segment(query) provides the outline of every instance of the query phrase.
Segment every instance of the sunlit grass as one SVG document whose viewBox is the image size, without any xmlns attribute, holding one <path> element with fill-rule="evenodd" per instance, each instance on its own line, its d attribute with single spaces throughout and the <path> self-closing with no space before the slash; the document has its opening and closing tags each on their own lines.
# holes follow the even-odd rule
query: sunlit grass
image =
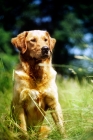
<svg viewBox="0 0 93 140">
<path fill-rule="evenodd" d="M 79 79 L 71 79 L 63 78 L 60 76 L 58 76 L 57 79 L 57 83 L 59 95 L 59 100 L 62 108 L 64 119 L 67 138 L 63 138 L 60 136 L 52 119 L 48 111 L 47 116 L 48 122 L 45 119 L 44 124 L 50 125 L 52 131 L 51 132 L 51 133 L 47 139 L 48 140 L 72 140 L 92 140 L 93 138 L 93 84 L 90 80 L 90 82 L 85 81 L 87 80 L 85 78 L 81 83 L 77 80 Z M 2 92 L 0 89 L 0 139 L 3 140 L 20 140 L 22 139 L 21 134 L 22 136 L 22 133 L 17 127 L 15 123 L 11 117 L 10 116 L 10 107 L 12 96 L 12 75 L 11 73 L 6 73 L 6 75 L 8 74 L 8 76 L 4 79 L 9 78 L 3 83 L 6 85 Z M 36 138 L 36 133 L 31 129 L 29 129 L 28 133 L 30 138 L 28 139 L 32 140 L 35 140 Z M 49 121 L 50 124 L 48 124 Z M 8 87 L 6 86 L 9 85 Z"/>
<path fill-rule="evenodd" d="M 82 83 L 79 83 L 78 80 L 69 80 L 65 79 L 61 81 L 61 77 L 59 81 L 58 79 L 59 96 L 60 102 L 63 109 L 64 118 L 66 130 L 68 137 L 68 139 L 74 140 L 85 140 L 87 136 L 87 140 L 91 139 L 90 138 L 90 137 L 93 138 L 93 134 L 91 132 L 93 131 L 93 88 L 92 83 L 89 83 L 84 79 Z M 91 136 L 90 134 L 91 133 Z"/>
</svg>

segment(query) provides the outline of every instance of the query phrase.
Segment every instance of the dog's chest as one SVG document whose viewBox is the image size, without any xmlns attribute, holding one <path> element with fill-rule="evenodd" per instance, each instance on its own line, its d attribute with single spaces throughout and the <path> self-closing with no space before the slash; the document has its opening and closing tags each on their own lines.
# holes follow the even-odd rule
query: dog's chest
<svg viewBox="0 0 93 140">
<path fill-rule="evenodd" d="M 42 95 L 40 95 L 39 91 L 37 95 L 36 96 L 36 91 L 35 90 L 33 91 L 29 94 L 27 98 L 24 102 L 24 108 L 26 116 L 26 118 L 28 125 L 35 125 L 40 122 L 41 122 L 41 121 L 44 117 L 45 113 L 44 115 L 45 106 L 44 99 Z"/>
</svg>

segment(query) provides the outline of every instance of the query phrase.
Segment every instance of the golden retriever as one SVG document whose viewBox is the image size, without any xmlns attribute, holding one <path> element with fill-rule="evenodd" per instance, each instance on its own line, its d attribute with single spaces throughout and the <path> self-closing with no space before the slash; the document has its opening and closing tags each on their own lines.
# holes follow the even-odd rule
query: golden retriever
<svg viewBox="0 0 93 140">
<path fill-rule="evenodd" d="M 25 132 L 29 126 L 40 126 L 39 132 L 42 133 L 40 134 L 47 133 L 47 128 L 45 131 L 45 127 L 42 126 L 41 127 L 42 123 L 45 117 L 45 111 L 48 109 L 52 110 L 51 114 L 55 123 L 61 134 L 64 134 L 63 119 L 61 108 L 58 99 L 58 94 L 57 87 L 55 82 L 56 76 L 56 71 L 52 68 L 52 64 L 51 64 L 53 48 L 54 48 L 56 41 L 55 39 L 50 37 L 49 33 L 47 31 L 37 30 L 33 30 L 29 31 L 25 31 L 21 33 L 16 37 L 11 39 L 12 44 L 19 50 L 20 54 L 20 63 L 16 70 L 14 72 L 14 90 L 12 104 L 13 110 L 13 114 L 18 121 L 18 123 L 21 129 Z"/>
</svg>

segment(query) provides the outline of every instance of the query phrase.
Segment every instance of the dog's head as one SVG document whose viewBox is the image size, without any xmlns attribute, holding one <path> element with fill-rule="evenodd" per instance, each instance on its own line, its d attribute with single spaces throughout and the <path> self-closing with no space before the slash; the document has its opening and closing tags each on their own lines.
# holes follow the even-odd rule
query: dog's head
<svg viewBox="0 0 93 140">
<path fill-rule="evenodd" d="M 55 39 L 50 37 L 49 33 L 46 31 L 37 30 L 33 30 L 31 31 L 24 31 L 24 32 L 19 34 L 17 37 L 13 38 L 12 39 L 11 41 L 14 46 L 18 49 L 19 49 L 20 53 L 23 54 L 27 52 L 28 53 L 30 57 L 38 59 L 43 59 L 47 58 L 51 56 L 51 53 L 53 49 L 56 42 L 56 40 Z"/>
</svg>

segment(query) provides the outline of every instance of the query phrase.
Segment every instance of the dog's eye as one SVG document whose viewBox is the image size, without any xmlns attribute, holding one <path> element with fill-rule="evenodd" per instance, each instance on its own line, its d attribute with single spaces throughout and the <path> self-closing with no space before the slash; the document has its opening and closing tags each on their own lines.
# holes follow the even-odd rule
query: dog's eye
<svg viewBox="0 0 93 140">
<path fill-rule="evenodd" d="M 36 42 L 36 39 L 34 38 L 30 40 L 32 42 Z"/>
<path fill-rule="evenodd" d="M 48 39 L 46 38 L 44 39 L 45 43 Z"/>
</svg>

